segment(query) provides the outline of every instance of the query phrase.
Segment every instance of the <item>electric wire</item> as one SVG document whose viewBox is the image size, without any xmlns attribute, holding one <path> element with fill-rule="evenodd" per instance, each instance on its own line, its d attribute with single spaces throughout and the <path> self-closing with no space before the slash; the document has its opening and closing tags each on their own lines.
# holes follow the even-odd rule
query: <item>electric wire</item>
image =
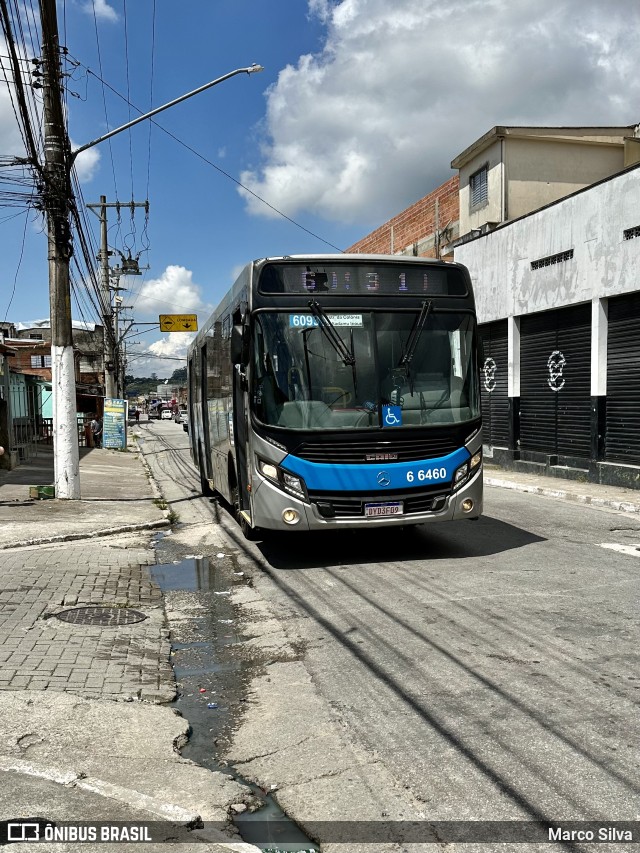
<svg viewBox="0 0 640 853">
<path fill-rule="evenodd" d="M 128 115 L 129 121 L 131 121 L 130 86 L 129 59 L 128 19 L 127 10 L 127 0 L 123 0 L 124 35 L 125 45 L 125 63 L 126 75 L 127 93 Z M 134 196 L 133 158 L 132 133 L 130 127 L 128 131 L 129 145 L 130 168 L 131 186 L 131 198 L 133 202 Z"/>
<path fill-rule="evenodd" d="M 26 96 L 13 33 L 13 29 L 6 0 L 0 0 L 0 16 L 4 36 L 11 59 L 11 64 L 14 80 L 13 88 L 7 81 L 11 102 L 27 153 L 34 168 L 39 169 L 38 154 L 31 118 Z M 17 111 L 14 102 L 14 91 L 17 104 Z"/>
<path fill-rule="evenodd" d="M 304 231 L 311 236 L 341 253 L 344 251 L 329 241 L 323 238 L 284 213 L 242 183 L 236 178 L 211 161 L 199 152 L 156 121 L 152 118 L 148 120 L 164 133 L 234 183 L 266 206 L 298 228 Z M 89 68 L 85 66 L 88 74 L 93 76 L 117 96 L 128 103 L 128 99 Z M 143 110 L 132 103 L 128 105 L 132 107 L 140 114 L 144 114 Z"/>
<path fill-rule="evenodd" d="M 13 24 L 14 42 L 12 46 L 15 50 L 15 44 L 16 32 L 19 38 L 20 51 L 24 57 L 29 55 L 23 22 L 25 19 L 30 35 L 32 56 L 37 56 L 39 52 L 39 46 L 37 39 L 34 41 L 30 26 L 28 12 L 28 7 L 24 7 L 18 3 L 18 0 L 13 0 L 13 6 L 14 10 L 13 19 Z M 41 129 L 41 117 L 38 103 L 35 98 L 34 90 L 31 85 L 24 87 L 25 102 L 30 116 L 31 128 L 35 138 Z M 19 64 L 16 68 L 20 69 Z M 23 15 L 23 7 L 25 11 Z M 39 154 L 41 149 L 38 149 Z"/>
<path fill-rule="evenodd" d="M 153 0 L 152 15 L 151 57 L 150 60 L 150 87 L 149 110 L 153 110 L 154 75 L 155 53 L 156 21 L 156 0 Z M 152 125 L 149 123 L 148 146 L 147 176 L 146 199 L 149 199 L 150 174 L 151 166 L 151 149 Z"/>
<path fill-rule="evenodd" d="M 96 43 L 98 62 L 101 74 L 102 76 L 102 60 L 99 37 L 97 17 L 95 7 L 95 0 L 92 0 L 92 5 L 94 24 Z M 109 139 L 107 140 L 109 148 L 112 173 L 113 177 L 114 189 L 116 200 L 118 199 L 118 193 L 112 141 Z M 108 116 L 105 88 L 103 83 L 102 89 L 103 102 L 105 119 L 105 123 L 108 133 L 111 129 Z"/>
<path fill-rule="evenodd" d="M 17 282 L 23 258 L 26 239 L 27 228 L 29 219 L 29 213 L 28 209 L 25 213 L 25 220 L 18 263 L 14 277 L 11 294 L 4 317 L 4 321 L 7 321 L 8 314 L 12 304 L 16 289 Z"/>
</svg>

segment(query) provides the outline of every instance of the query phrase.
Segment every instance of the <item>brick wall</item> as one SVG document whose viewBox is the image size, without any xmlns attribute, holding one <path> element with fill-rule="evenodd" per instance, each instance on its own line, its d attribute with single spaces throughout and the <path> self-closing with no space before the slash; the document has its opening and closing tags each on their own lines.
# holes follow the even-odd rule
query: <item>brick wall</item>
<svg viewBox="0 0 640 853">
<path fill-rule="evenodd" d="M 434 235 L 436 228 L 436 200 L 438 200 L 438 223 L 441 230 L 448 226 L 452 230 L 443 242 L 448 243 L 458 235 L 459 207 L 459 175 L 455 175 L 435 190 L 406 209 L 347 249 L 347 253 L 378 254 L 400 253 L 413 254 L 414 244 L 417 244 L 417 255 L 425 257 L 436 257 Z M 393 248 L 391 235 L 393 228 Z"/>
<path fill-rule="evenodd" d="M 14 372 L 29 375 L 41 377 L 47 381 L 51 381 L 51 369 L 43 366 L 33 367 L 31 364 L 31 356 L 37 356 L 41 361 L 44 356 L 50 357 L 51 353 L 51 345 L 45 342 L 37 343 L 32 341 L 27 345 L 24 341 L 12 340 L 10 345 L 16 350 L 16 355 L 11 361 L 11 368 Z"/>
</svg>

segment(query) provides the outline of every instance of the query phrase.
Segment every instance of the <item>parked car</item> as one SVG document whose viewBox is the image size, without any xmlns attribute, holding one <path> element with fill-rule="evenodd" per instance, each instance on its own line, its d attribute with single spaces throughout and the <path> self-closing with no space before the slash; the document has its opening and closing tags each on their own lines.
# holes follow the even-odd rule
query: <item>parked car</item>
<svg viewBox="0 0 640 853">
<path fill-rule="evenodd" d="M 174 414 L 174 420 L 176 423 L 180 423 L 184 420 L 183 419 L 187 414 L 186 409 L 177 409 Z"/>
<path fill-rule="evenodd" d="M 188 412 L 183 412 L 181 418 L 182 425 L 185 432 L 188 432 L 189 428 L 189 416 Z"/>
<path fill-rule="evenodd" d="M 162 421 L 163 420 L 170 420 L 173 418 L 173 414 L 171 410 L 169 409 L 164 409 L 161 413 L 160 417 Z"/>
</svg>

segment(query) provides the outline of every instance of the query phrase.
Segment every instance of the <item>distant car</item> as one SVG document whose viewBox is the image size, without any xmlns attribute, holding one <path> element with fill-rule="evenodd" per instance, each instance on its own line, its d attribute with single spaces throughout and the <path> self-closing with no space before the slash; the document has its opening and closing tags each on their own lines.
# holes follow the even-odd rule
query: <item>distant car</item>
<svg viewBox="0 0 640 853">
<path fill-rule="evenodd" d="M 189 416 L 188 412 L 183 412 L 181 415 L 181 420 L 184 432 L 188 432 L 189 428 Z"/>
<path fill-rule="evenodd" d="M 161 417 L 160 415 L 161 420 L 172 420 L 173 418 L 173 414 L 171 410 L 169 409 L 164 409 L 161 413 Z"/>
<path fill-rule="evenodd" d="M 187 414 L 186 410 L 180 409 L 179 409 L 175 411 L 174 416 L 174 421 L 177 423 L 181 423 L 186 415 Z"/>
</svg>

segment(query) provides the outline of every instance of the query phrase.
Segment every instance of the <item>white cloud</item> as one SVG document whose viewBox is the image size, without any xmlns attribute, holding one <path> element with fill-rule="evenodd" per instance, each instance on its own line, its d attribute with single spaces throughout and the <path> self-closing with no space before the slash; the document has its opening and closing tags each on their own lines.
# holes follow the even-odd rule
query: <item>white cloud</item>
<svg viewBox="0 0 640 853">
<path fill-rule="evenodd" d="M 194 334 L 173 333 L 169 333 L 161 339 L 149 345 L 148 350 L 157 356 L 186 357 L 187 350 L 194 337 Z"/>
<path fill-rule="evenodd" d="M 210 312 L 210 306 L 204 304 L 202 299 L 200 286 L 193 281 L 191 271 L 180 265 L 169 265 L 159 278 L 149 280 L 143 284 L 135 303 L 135 310 L 137 318 L 173 313 L 178 314 L 204 312 Z"/>
<path fill-rule="evenodd" d="M 309 13 L 317 15 L 328 27 L 324 50 L 318 54 L 301 56 L 296 66 L 286 66 L 267 93 L 266 132 L 261 161 L 241 175 L 242 183 L 290 216 L 302 211 L 345 221 L 365 221 L 375 224 L 422 196 L 452 175 L 449 161 L 494 125 L 631 125 L 639 120 L 640 80 L 634 72 L 640 14 L 638 0 L 603 5 L 599 0 L 452 0 L 445 4 L 436 0 L 309 0 Z M 249 211 L 267 216 L 276 214 L 245 193 Z"/>
<path fill-rule="evenodd" d="M 186 366 L 187 350 L 195 335 L 179 333 L 170 333 L 149 344 L 142 344 L 131 347 L 128 352 L 127 372 L 135 376 L 149 376 L 155 372 L 161 379 L 170 376 L 175 370 Z M 148 357 L 139 353 L 150 353 Z"/>
<path fill-rule="evenodd" d="M 96 18 L 111 22 L 116 22 L 119 17 L 116 11 L 104 0 L 88 0 L 82 8 L 88 13 L 93 15 L 95 11 Z"/>
<path fill-rule="evenodd" d="M 97 148 L 90 148 L 80 153 L 75 159 L 75 166 L 78 177 L 81 182 L 89 182 L 94 176 L 101 158 L 100 153 Z M 79 146 L 72 140 L 70 140 L 72 150 Z"/>
<path fill-rule="evenodd" d="M 25 149 L 15 118 L 11 102 L 10 92 L 6 86 L 0 89 L 0 151 L 4 154 L 9 154 L 19 156 L 25 156 Z"/>
<path fill-rule="evenodd" d="M 12 82 L 4 83 L 4 75 L 10 82 L 13 77 L 10 60 L 5 58 L 2 62 L 5 71 L 3 78 L 3 84 L 0 88 L 0 152 L 5 155 L 25 156 L 25 148 L 16 118 L 12 101 L 16 104 L 15 88 Z M 8 53 L 8 49 L 4 39 L 0 37 L 0 53 L 6 57 Z M 28 57 L 16 47 L 17 52 L 20 59 L 24 60 Z M 19 62 L 21 68 L 27 68 L 26 62 Z M 25 83 L 29 83 L 29 77 L 25 76 Z"/>
</svg>

